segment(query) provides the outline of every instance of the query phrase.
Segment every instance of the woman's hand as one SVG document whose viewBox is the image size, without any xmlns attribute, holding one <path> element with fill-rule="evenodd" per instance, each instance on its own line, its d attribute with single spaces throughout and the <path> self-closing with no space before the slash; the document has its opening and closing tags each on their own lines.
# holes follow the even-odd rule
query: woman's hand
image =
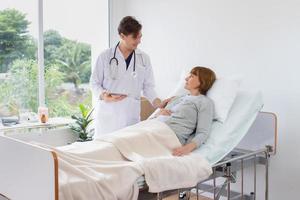
<svg viewBox="0 0 300 200">
<path fill-rule="evenodd" d="M 127 97 L 126 95 L 115 95 L 115 94 L 113 95 L 108 92 L 104 91 L 106 92 L 104 92 L 100 95 L 100 99 L 104 100 L 106 102 L 115 102 L 120 101 Z"/>
<path fill-rule="evenodd" d="M 193 151 L 193 150 L 197 148 L 197 145 L 193 142 L 191 142 L 191 143 L 183 145 L 182 147 L 175 148 L 172 153 L 175 156 L 181 156 L 186 155 Z"/>
<path fill-rule="evenodd" d="M 160 109 L 158 113 L 157 112 L 156 116 L 162 115 L 169 116 L 173 113 L 169 110 L 167 109 L 162 108 L 164 109 Z"/>
</svg>

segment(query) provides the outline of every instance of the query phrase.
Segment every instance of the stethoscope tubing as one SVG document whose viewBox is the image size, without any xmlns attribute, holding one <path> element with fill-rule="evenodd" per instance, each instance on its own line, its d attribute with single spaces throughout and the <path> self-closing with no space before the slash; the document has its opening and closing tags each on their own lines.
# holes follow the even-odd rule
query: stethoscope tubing
<svg viewBox="0 0 300 200">
<path fill-rule="evenodd" d="M 113 60 L 117 61 L 116 62 L 117 67 L 119 64 L 119 62 L 117 58 L 116 57 L 116 51 L 120 43 L 121 42 L 118 42 L 114 50 L 114 53 L 112 58 L 110 59 L 109 64 L 110 66 Z M 135 74 L 136 70 L 136 57 L 135 50 L 133 50 L 134 61 L 133 66 L 133 74 Z"/>
</svg>

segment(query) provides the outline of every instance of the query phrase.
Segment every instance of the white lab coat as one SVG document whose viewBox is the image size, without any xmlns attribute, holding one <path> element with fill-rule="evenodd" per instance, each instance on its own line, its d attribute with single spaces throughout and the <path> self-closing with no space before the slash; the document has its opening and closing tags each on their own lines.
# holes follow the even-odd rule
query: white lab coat
<svg viewBox="0 0 300 200">
<path fill-rule="evenodd" d="M 118 60 L 118 77 L 115 81 L 111 78 L 109 61 L 113 57 L 115 46 L 100 54 L 94 67 L 93 68 L 90 81 L 90 85 L 95 99 L 95 118 L 94 122 L 95 128 L 95 134 L 94 138 L 98 137 L 102 134 L 108 133 L 136 123 L 140 121 L 140 102 L 141 92 L 151 103 L 157 96 L 153 86 L 155 86 L 153 73 L 151 63 L 148 55 L 138 49 L 135 50 L 136 58 L 136 71 L 137 75 L 135 78 L 132 74 L 133 71 L 134 55 L 132 57 L 128 68 L 126 71 L 126 63 L 121 51 L 117 47 L 116 56 Z M 116 93 L 128 94 L 128 97 L 118 102 L 105 102 L 100 99 L 100 94 L 105 90 L 109 92 Z"/>
</svg>

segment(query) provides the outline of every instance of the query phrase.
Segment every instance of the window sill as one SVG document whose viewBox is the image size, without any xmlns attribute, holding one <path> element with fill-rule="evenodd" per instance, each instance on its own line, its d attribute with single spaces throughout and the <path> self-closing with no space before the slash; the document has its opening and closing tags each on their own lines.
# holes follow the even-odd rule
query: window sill
<svg viewBox="0 0 300 200">
<path fill-rule="evenodd" d="M 30 131 L 32 129 L 51 129 L 55 128 L 68 126 L 69 124 L 74 123 L 74 120 L 69 118 L 57 117 L 53 118 L 50 118 L 48 122 L 47 123 L 35 122 L 25 122 L 18 124 L 10 126 L 3 126 L 1 123 L 0 128 L 0 134 L 5 134 L 5 136 L 7 132 L 22 132 L 26 130 L 26 132 Z"/>
</svg>

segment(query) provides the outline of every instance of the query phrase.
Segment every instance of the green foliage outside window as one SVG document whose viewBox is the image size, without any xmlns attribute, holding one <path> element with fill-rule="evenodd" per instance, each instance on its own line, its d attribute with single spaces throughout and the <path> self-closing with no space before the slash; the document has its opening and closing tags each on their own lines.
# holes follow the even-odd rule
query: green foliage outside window
<svg viewBox="0 0 300 200">
<path fill-rule="evenodd" d="M 18 109 L 27 109 L 32 111 L 37 112 L 38 104 L 37 89 L 38 91 L 38 75 L 37 77 L 38 69 L 37 64 L 32 60 L 16 60 L 9 71 L 9 78 L 6 80 L 0 83 L 0 102 L 8 106 L 13 105 Z M 57 66 L 53 66 L 48 68 L 45 72 L 46 98 L 46 103 L 49 108 L 50 116 L 69 116 L 76 113 L 77 107 L 79 103 L 72 102 L 70 95 L 71 92 L 60 88 L 61 84 L 63 83 L 64 75 L 63 73 L 59 71 Z M 80 98 L 80 102 L 86 102 L 87 104 L 91 104 L 91 94 L 87 93 L 86 95 Z"/>
<path fill-rule="evenodd" d="M 35 58 L 36 46 L 34 41 L 32 37 L 28 33 L 27 29 L 30 22 L 26 19 L 26 15 L 15 9 L 6 9 L 1 11 L 0 12 L 0 73 L 7 72 L 9 66 L 14 60 L 24 58 L 28 58 L 32 59 Z"/>
</svg>

